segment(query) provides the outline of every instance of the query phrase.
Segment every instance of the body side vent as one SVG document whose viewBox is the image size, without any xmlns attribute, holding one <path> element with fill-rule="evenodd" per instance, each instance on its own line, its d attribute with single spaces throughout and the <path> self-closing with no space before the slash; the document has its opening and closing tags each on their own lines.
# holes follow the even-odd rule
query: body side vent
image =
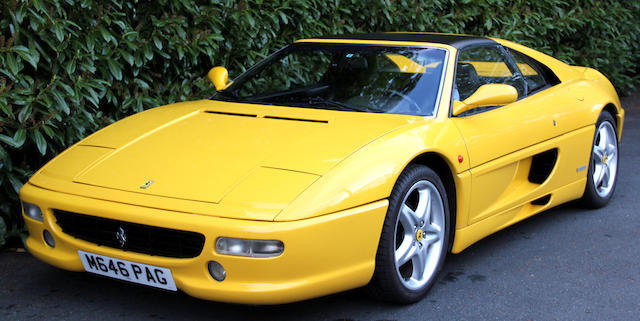
<svg viewBox="0 0 640 321">
<path fill-rule="evenodd" d="M 552 149 L 533 156 L 530 171 L 528 177 L 529 182 L 536 184 L 541 184 L 546 181 L 555 166 L 557 159 L 558 153 L 557 149 Z"/>
<path fill-rule="evenodd" d="M 548 204 L 551 198 L 551 194 L 548 194 L 544 196 L 532 201 L 531 204 L 534 205 L 544 205 Z"/>
</svg>

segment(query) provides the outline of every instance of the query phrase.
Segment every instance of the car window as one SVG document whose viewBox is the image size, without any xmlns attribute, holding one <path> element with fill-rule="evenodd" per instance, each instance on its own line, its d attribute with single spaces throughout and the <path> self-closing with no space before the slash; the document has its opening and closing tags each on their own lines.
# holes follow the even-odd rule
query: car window
<svg viewBox="0 0 640 321">
<path fill-rule="evenodd" d="M 519 70 L 522 72 L 523 77 L 527 84 L 527 94 L 530 94 L 539 90 L 546 87 L 550 84 L 548 83 L 544 76 L 544 69 L 538 62 L 531 58 L 521 53 L 511 49 L 509 49 L 509 53 L 511 54 L 515 61 Z"/>
<path fill-rule="evenodd" d="M 442 81 L 447 52 L 438 48 L 415 48 L 347 45 L 339 44 L 307 44 L 303 43 L 290 46 L 271 56 L 236 79 L 231 86 L 215 96 L 214 99 L 262 104 L 369 112 L 431 116 L 435 114 Z"/>
<path fill-rule="evenodd" d="M 507 58 L 506 54 L 502 48 L 498 46 L 483 46 L 481 47 L 473 47 L 460 52 L 458 58 L 452 99 L 462 101 L 469 97 L 481 86 L 487 84 L 506 84 L 514 86 L 518 92 L 518 98 L 525 97 L 525 85 L 521 75 L 517 69 Z"/>
<path fill-rule="evenodd" d="M 319 83 L 331 65 L 332 57 L 330 53 L 326 52 L 312 52 L 308 51 L 287 55 L 264 68 L 253 78 L 249 81 L 239 91 L 239 95 L 243 97 L 258 95 L 267 95 L 282 91 L 303 88 L 312 84 Z"/>
</svg>

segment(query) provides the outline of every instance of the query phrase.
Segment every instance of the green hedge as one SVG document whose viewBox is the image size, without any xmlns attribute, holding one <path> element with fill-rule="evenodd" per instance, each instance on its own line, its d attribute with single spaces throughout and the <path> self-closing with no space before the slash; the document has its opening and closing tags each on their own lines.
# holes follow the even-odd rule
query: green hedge
<svg viewBox="0 0 640 321">
<path fill-rule="evenodd" d="M 587 1 L 524 0 L 432 1 L 415 6 L 410 1 L 310 0 L 288 1 L 284 0 L 204 1 L 182 0 L 137 1 L 59 0 L 2 0 L 0 8 L 0 246 L 6 234 L 17 234 L 21 229 L 17 191 L 32 173 L 64 148 L 111 122 L 144 109 L 176 101 L 205 98 L 214 92 L 205 75 L 212 65 L 226 65 L 233 77 L 276 49 L 296 39 L 324 34 L 381 31 L 435 31 L 495 36 L 512 40 L 546 52 L 569 63 L 594 67 L 605 73 L 622 93 L 639 83 L 640 2 L 636 1 Z"/>
</svg>

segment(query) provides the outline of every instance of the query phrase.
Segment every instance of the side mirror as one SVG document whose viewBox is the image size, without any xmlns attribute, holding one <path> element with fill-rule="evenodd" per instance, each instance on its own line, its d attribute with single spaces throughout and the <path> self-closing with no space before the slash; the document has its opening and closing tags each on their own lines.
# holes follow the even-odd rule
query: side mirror
<svg viewBox="0 0 640 321">
<path fill-rule="evenodd" d="M 231 84 L 228 80 L 228 72 L 226 68 L 221 66 L 216 66 L 211 69 L 208 73 L 208 77 L 218 91 L 223 90 Z"/>
<path fill-rule="evenodd" d="M 452 115 L 456 116 L 466 111 L 479 107 L 503 105 L 511 103 L 516 101 L 518 96 L 516 88 L 510 85 L 502 84 L 486 84 L 481 86 L 469 97 L 463 101 L 454 101 Z"/>
</svg>

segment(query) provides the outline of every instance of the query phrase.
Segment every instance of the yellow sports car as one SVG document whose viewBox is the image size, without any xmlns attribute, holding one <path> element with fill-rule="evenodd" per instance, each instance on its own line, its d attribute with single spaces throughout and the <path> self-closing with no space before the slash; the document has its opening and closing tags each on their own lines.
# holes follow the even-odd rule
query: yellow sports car
<svg viewBox="0 0 640 321">
<path fill-rule="evenodd" d="M 458 253 L 485 236 L 558 204 L 579 198 L 588 207 L 604 207 L 615 190 L 618 164 L 618 143 L 625 115 L 615 90 L 607 78 L 594 69 L 571 66 L 537 51 L 502 39 L 433 33 L 380 33 L 331 36 L 300 40 L 279 50 L 229 83 L 226 68 L 216 66 L 208 74 L 218 92 L 212 99 L 173 104 L 144 111 L 115 123 L 73 145 L 33 175 L 20 193 L 28 235 L 25 246 L 36 258 L 63 269 L 88 272 L 212 300 L 253 304 L 273 304 L 297 301 L 364 286 L 377 298 L 404 303 L 419 301 L 437 279 L 447 253 Z"/>
</svg>

